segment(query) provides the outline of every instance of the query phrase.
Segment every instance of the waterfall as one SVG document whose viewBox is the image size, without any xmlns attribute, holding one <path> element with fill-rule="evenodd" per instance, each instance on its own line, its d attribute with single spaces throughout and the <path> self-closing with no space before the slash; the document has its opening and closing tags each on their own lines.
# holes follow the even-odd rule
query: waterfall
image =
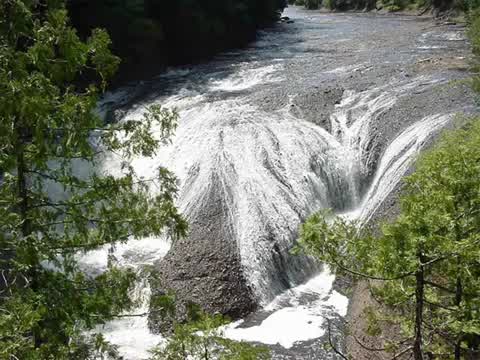
<svg viewBox="0 0 480 360">
<path fill-rule="evenodd" d="M 333 289 L 334 276 L 310 258 L 289 255 L 298 235 L 298 227 L 313 212 L 326 208 L 365 223 L 372 219 L 390 193 L 395 189 L 427 141 L 451 120 L 454 112 L 465 110 L 465 93 L 451 92 L 445 101 L 433 91 L 459 74 L 414 67 L 417 61 L 436 49 L 454 47 L 454 55 L 463 54 L 460 39 L 434 37 L 436 28 L 427 36 L 422 35 L 424 24 L 390 18 L 315 14 L 306 16 L 293 13 L 296 22 L 291 27 L 266 31 L 260 40 L 247 49 L 222 56 L 212 62 L 170 72 L 145 85 L 145 97 L 141 91 L 118 91 L 105 103 L 128 104 L 125 118 L 141 119 L 145 106 L 155 103 L 178 110 L 180 117 L 179 125 L 171 144 L 163 147 L 154 158 L 134 158 L 131 164 L 142 177 L 153 178 L 159 165 L 167 167 L 178 176 L 179 194 L 177 206 L 187 219 L 193 218 L 197 227 L 204 226 L 208 235 L 208 218 L 202 218 L 202 214 L 222 214 L 223 241 L 231 243 L 238 253 L 245 276 L 262 308 L 256 321 L 241 320 L 225 327 L 225 335 L 233 339 L 279 344 L 286 348 L 295 348 L 296 344 L 322 336 L 325 316 L 335 314 L 344 315 L 349 301 Z M 129 242 L 112 249 L 106 248 L 81 256 L 86 269 L 101 271 L 105 266 L 108 252 L 113 253 L 120 263 L 141 272 L 144 265 L 151 265 L 163 257 L 170 247 L 166 239 L 145 239 Z M 101 328 L 107 339 L 120 346 L 120 350 L 127 360 L 136 360 L 148 357 L 148 349 L 163 338 L 149 334 L 145 317 L 118 319 Z M 145 312 L 148 306 L 149 284 L 140 283 L 134 293 L 140 304 L 136 313 Z M 105 172 L 117 172 L 121 160 L 112 155 L 104 164 Z M 407 103 L 420 98 L 426 100 L 415 110 Z M 219 204 L 212 200 L 211 193 L 224 198 L 219 212 Z M 326 94 L 331 85 L 339 99 Z"/>
<path fill-rule="evenodd" d="M 266 112 L 240 100 L 205 101 L 205 96 L 186 90 L 168 99 L 166 103 L 178 107 L 181 119 L 177 134 L 171 146 L 163 150 L 160 156 L 153 159 L 137 158 L 133 163 L 139 173 L 147 177 L 159 165 L 170 167 L 178 176 L 181 190 L 178 205 L 186 215 L 206 205 L 203 195 L 211 184 L 211 172 L 219 174 L 219 186 L 228 187 L 232 198 L 229 209 L 229 216 L 245 272 L 267 310 L 273 312 L 262 325 L 245 329 L 237 322 L 227 329 L 226 335 L 235 339 L 261 340 L 267 343 L 281 342 L 286 348 L 292 346 L 295 341 L 311 339 L 323 320 L 318 314 L 333 312 L 346 314 L 346 298 L 331 290 L 333 279 L 326 270 L 308 282 L 276 297 L 284 288 L 274 282 L 277 269 L 271 254 L 276 243 L 288 258 L 288 250 L 295 240 L 297 229 L 306 216 L 320 209 L 330 207 L 339 212 L 350 211 L 350 216 L 366 221 L 400 180 L 425 141 L 448 121 L 449 115 L 434 115 L 418 121 L 399 134 L 383 151 L 378 162 L 372 155 L 370 145 L 378 136 L 371 128 L 382 114 L 417 86 L 433 86 L 439 79 L 419 77 L 408 81 L 398 82 L 361 92 L 346 91 L 342 100 L 331 115 L 331 133 L 312 123 L 292 115 L 288 106 L 273 112 Z M 109 340 L 121 343 L 127 356 L 133 348 L 128 336 L 143 338 L 142 346 L 145 350 L 160 338 L 149 334 L 144 318 L 119 320 L 106 326 L 103 330 Z M 118 257 L 132 256 L 127 262 L 139 266 L 161 257 L 168 247 L 147 239 L 139 243 L 129 243 L 116 250 Z M 291 333 L 285 326 L 292 325 L 292 319 L 301 319 L 301 325 L 311 318 L 313 325 Z M 376 169 L 374 178 L 363 196 L 360 191 L 360 185 L 372 167 Z M 101 250 L 96 256 L 88 255 L 84 262 L 91 265 L 98 259 L 103 259 Z M 148 287 L 140 283 L 136 296 L 148 294 Z M 297 300 L 305 296 L 316 299 L 303 305 Z M 141 116 L 142 106 L 132 112 L 129 117 Z M 290 279 L 295 279 L 294 269 L 285 268 Z M 260 69 L 258 73 L 269 77 L 271 72 Z M 217 81 L 211 86 L 228 88 Z M 271 333 L 271 327 L 278 328 L 277 336 Z M 236 78 L 236 87 L 244 86 Z M 146 310 L 144 302 L 138 312 Z M 224 82 L 232 84 L 232 80 L 227 78 Z M 115 167 L 113 159 L 108 166 Z"/>
<path fill-rule="evenodd" d="M 291 113 L 289 105 L 276 111 L 267 112 L 238 98 L 206 101 L 205 96 L 186 91 L 167 99 L 166 104 L 178 107 L 181 120 L 173 144 L 162 152 L 162 156 L 152 159 L 135 159 L 134 164 L 140 174 L 147 174 L 159 165 L 167 166 L 177 174 L 181 190 L 178 205 L 186 216 L 209 206 L 206 194 L 212 186 L 224 188 L 231 198 L 228 204 L 228 216 L 246 274 L 264 305 L 286 287 L 278 277 L 279 269 L 273 252 L 286 259 L 296 236 L 299 225 L 312 212 L 324 208 L 342 212 L 355 210 L 367 219 L 404 174 L 410 161 L 428 136 L 446 121 L 444 116 L 432 116 L 413 125 L 383 150 L 380 135 L 372 129 L 372 125 L 403 96 L 408 95 L 414 88 L 433 86 L 440 81 L 435 78 L 419 77 L 411 80 L 397 82 L 358 93 L 346 91 L 343 99 L 331 116 L 331 133 L 320 127 Z M 244 83 L 240 83 L 238 73 L 212 84 L 212 89 L 253 86 L 262 78 L 267 81 L 271 80 L 270 69 L 258 68 L 254 78 L 250 69 Z M 311 274 L 297 274 L 294 269 L 280 269 L 287 277 L 288 285 L 296 285 Z M 371 172 L 377 173 L 365 197 L 361 188 Z M 379 160 L 374 156 L 377 150 L 384 153 Z M 130 116 L 140 116 L 142 109 L 137 109 Z M 212 173 L 218 174 L 212 181 Z"/>
<path fill-rule="evenodd" d="M 108 255 L 113 253 L 120 266 L 132 268 L 137 274 L 139 280 L 131 291 L 130 296 L 137 306 L 134 310 L 117 319 L 98 326 L 92 332 L 101 332 L 107 341 L 116 346 L 120 354 L 127 360 L 147 359 L 152 348 L 163 343 L 165 339 L 161 336 L 152 334 L 148 327 L 148 320 L 146 315 L 149 311 L 150 289 L 148 275 L 145 271 L 144 267 L 163 257 L 171 247 L 168 239 L 146 238 L 119 245 L 112 249 L 108 246 L 79 256 L 80 263 L 87 273 L 98 272 L 106 269 Z"/>
<path fill-rule="evenodd" d="M 387 148 L 382 157 L 375 177 L 362 204 L 352 212 L 350 217 L 358 219 L 363 223 L 367 223 L 375 213 L 378 208 L 400 181 L 407 171 L 427 140 L 435 133 L 437 132 L 453 118 L 454 114 L 437 114 L 426 117 L 415 123 L 402 132 Z"/>
<path fill-rule="evenodd" d="M 147 359 L 149 356 L 149 351 L 155 347 L 164 343 L 165 339 L 160 336 L 152 334 L 149 330 L 147 322 L 147 318 L 145 315 L 149 310 L 150 290 L 148 282 L 148 277 L 145 275 L 143 280 L 138 282 L 130 295 L 138 305 L 133 314 L 129 313 L 128 316 L 109 322 L 103 326 L 98 326 L 95 330 L 103 333 L 106 340 L 113 344 L 116 344 L 118 352 L 126 359 Z"/>
<path fill-rule="evenodd" d="M 278 296 L 263 309 L 270 314 L 260 324 L 247 327 L 241 327 L 245 324 L 243 320 L 227 325 L 224 330 L 224 335 L 232 340 L 257 342 L 274 345 L 278 343 L 285 348 L 291 348 L 299 341 L 305 341 L 318 338 L 324 335 L 327 329 L 323 326 L 326 318 L 330 318 L 336 315 L 345 316 L 347 312 L 348 298 L 331 289 L 335 277 L 326 270 L 303 284 L 288 290 Z"/>
<path fill-rule="evenodd" d="M 342 197 L 335 186 L 341 180 L 344 184 L 343 191 L 348 193 L 350 210 L 347 214 L 352 220 L 360 220 L 362 224 L 367 222 L 409 169 L 415 157 L 429 138 L 449 121 L 452 116 L 440 114 L 429 116 L 411 125 L 397 136 L 384 150 L 377 166 L 368 149 L 368 145 L 376 135 L 369 127 L 384 112 L 394 105 L 397 100 L 420 84 L 424 86 L 433 86 L 439 80 L 422 78 L 393 84 L 359 93 L 346 92 L 343 100 L 331 116 L 332 135 L 324 132 L 311 130 L 312 135 L 320 146 L 315 147 L 312 142 L 309 147 L 313 152 L 302 155 L 312 157 L 318 155 L 322 158 L 322 165 L 334 172 L 333 176 L 327 172 L 311 174 L 313 179 L 316 175 L 321 175 L 316 184 L 322 191 L 315 192 L 307 187 L 293 190 L 294 196 L 303 195 L 307 198 L 320 194 L 319 208 L 324 208 L 330 204 L 338 211 L 344 209 L 345 203 L 328 202 L 328 195 L 333 194 L 337 199 Z M 297 341 L 306 341 L 323 335 L 325 328 L 319 331 L 326 318 L 335 313 L 345 316 L 348 300 L 333 289 L 333 279 L 327 268 L 305 284 L 284 292 L 263 308 L 270 313 L 261 324 L 243 328 L 243 320 L 227 327 L 226 334 L 230 339 L 249 341 L 259 341 L 266 344 L 280 344 L 286 348 L 291 348 Z M 366 175 L 368 168 L 372 166 L 376 168 L 375 176 L 361 202 L 358 185 Z M 310 129 L 310 124 L 295 118 L 295 124 Z M 299 224 L 301 217 L 291 219 L 294 224 Z M 306 303 L 298 299 L 309 299 Z M 333 177 L 336 183 L 329 182 Z M 245 262 L 251 259 L 242 257 Z"/>
</svg>

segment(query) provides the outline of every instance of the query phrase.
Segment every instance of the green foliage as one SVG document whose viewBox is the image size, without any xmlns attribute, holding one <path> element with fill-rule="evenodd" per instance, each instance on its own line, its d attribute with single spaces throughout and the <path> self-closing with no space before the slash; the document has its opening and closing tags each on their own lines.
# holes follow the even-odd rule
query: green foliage
<svg viewBox="0 0 480 360">
<path fill-rule="evenodd" d="M 336 8 L 335 4 L 335 0 L 325 0 L 321 3 L 323 3 L 324 7 L 330 10 L 334 10 Z"/>
<path fill-rule="evenodd" d="M 258 28 L 276 21 L 286 4 L 286 0 L 178 0 L 172 1 L 148 0 L 86 0 L 80 1 L 72 0 L 68 4 L 74 26 L 85 36 L 95 27 L 106 28 L 112 37 L 114 49 L 122 58 L 130 74 L 146 67 L 141 65 L 147 64 L 157 72 L 162 69 L 158 66 L 182 63 L 191 63 L 192 60 L 212 55 L 217 51 L 242 45 L 253 39 Z"/>
<path fill-rule="evenodd" d="M 168 231 L 173 237 L 185 235 L 187 225 L 173 205 L 176 192 L 175 177 L 168 170 L 160 168 L 156 179 L 144 179 L 137 176 L 127 161 L 135 155 L 152 156 L 160 143 L 166 142 L 175 129 L 177 114 L 155 105 L 147 109 L 144 121 L 125 121 L 107 125 L 95 113 L 100 90 L 93 85 L 83 88 L 76 87 L 78 76 L 85 72 L 97 73 L 101 90 L 119 65 L 119 59 L 111 54 L 109 35 L 103 30 L 94 30 L 86 41 L 81 41 L 76 32 L 69 24 L 63 1 L 7 0 L 0 2 L 0 165 L 1 172 L 0 200 L 0 359 L 89 359 L 101 354 L 106 358 L 116 358 L 116 351 L 97 335 L 85 335 L 87 331 L 112 318 L 133 305 L 127 295 L 136 277 L 132 271 L 118 269 L 112 257 L 105 272 L 97 277 L 86 276 L 78 267 L 77 253 L 146 236 L 159 236 Z M 104 154 L 113 151 L 125 158 L 121 175 L 107 175 L 98 167 L 105 159 Z M 152 193 L 149 185 L 153 180 L 159 191 Z M 86 169 L 81 175 L 77 168 Z"/>
<path fill-rule="evenodd" d="M 374 284 L 374 296 L 395 309 L 396 321 L 400 324 L 406 339 L 414 337 L 421 342 L 420 352 L 428 352 L 435 356 L 452 356 L 457 347 L 461 345 L 463 353 L 473 352 L 478 343 L 480 324 L 480 210 L 480 120 L 475 120 L 465 128 L 447 133 L 437 145 L 418 160 L 415 173 L 405 179 L 405 190 L 401 202 L 401 213 L 396 221 L 383 225 L 380 236 L 372 236 L 344 219 L 334 218 L 328 213 L 314 214 L 301 228 L 299 248 L 329 264 L 338 272 L 347 272 L 361 278 L 376 280 Z M 370 313 L 369 318 L 373 333 L 378 331 L 378 322 Z"/>
<path fill-rule="evenodd" d="M 211 359 L 228 360 L 268 360 L 270 357 L 268 349 L 262 347 L 249 345 L 248 343 L 229 340 L 224 338 L 221 327 L 229 322 L 224 318 L 219 315 L 210 316 L 201 311 L 196 311 L 190 314 L 190 320 L 187 324 L 175 323 L 173 335 L 168 339 L 167 343 L 159 346 L 155 349 L 151 351 L 152 355 L 151 360 L 177 360 L 196 359 L 207 360 Z"/>
<path fill-rule="evenodd" d="M 314 5 L 310 8 L 308 0 L 297 0 L 294 4 L 308 8 L 315 9 L 319 7 L 315 4 L 321 5 L 327 9 L 344 11 L 349 10 L 363 10 L 384 9 L 390 12 L 395 12 L 405 10 L 410 10 L 431 9 L 436 13 L 443 12 L 454 11 L 458 14 L 463 12 L 470 13 L 479 8 L 480 4 L 479 0 L 377 0 L 330 0 L 318 1 L 314 0 Z"/>
<path fill-rule="evenodd" d="M 321 0 L 304 0 L 302 5 L 303 5 L 308 9 L 310 10 L 317 9 L 319 8 L 321 4 Z"/>
<path fill-rule="evenodd" d="M 458 8 L 460 8 L 466 12 L 468 16 L 474 18 L 478 16 L 478 12 L 476 15 L 476 9 L 477 11 L 480 7 L 480 1 L 478 0 L 459 0 L 458 3 Z"/>
<path fill-rule="evenodd" d="M 391 1 L 384 2 L 383 5 L 388 11 L 393 12 L 399 11 L 405 8 L 406 7 L 401 0 L 389 0 Z"/>
<path fill-rule="evenodd" d="M 268 349 L 261 346 L 254 346 L 244 342 L 238 342 L 224 338 L 222 327 L 229 323 L 228 319 L 220 315 L 208 315 L 195 303 L 187 303 L 185 316 L 182 322 L 178 320 L 175 303 L 175 296 L 171 294 L 152 296 L 150 305 L 150 309 L 165 322 L 172 326 L 173 332 L 164 343 L 151 350 L 151 360 L 207 360 L 211 359 L 228 360 L 269 360 L 271 357 Z M 154 272 L 152 281 L 157 281 Z"/>
</svg>

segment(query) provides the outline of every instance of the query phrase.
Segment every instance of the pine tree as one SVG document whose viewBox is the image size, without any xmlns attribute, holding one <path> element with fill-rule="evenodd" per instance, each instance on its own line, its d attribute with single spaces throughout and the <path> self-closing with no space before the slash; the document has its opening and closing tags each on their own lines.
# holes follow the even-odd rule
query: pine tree
<svg viewBox="0 0 480 360">
<path fill-rule="evenodd" d="M 224 360 L 267 360 L 271 359 L 269 350 L 265 347 L 252 345 L 242 341 L 236 341 L 225 338 L 221 327 L 227 324 L 228 320 L 219 314 L 213 315 L 209 315 L 204 312 L 197 306 L 193 304 L 189 304 L 188 309 L 187 321 L 181 322 L 175 320 L 175 313 L 174 298 L 168 295 L 161 297 L 163 316 L 168 317 L 173 317 L 173 330 L 166 343 L 158 346 L 151 351 L 152 356 L 150 360 L 186 360 L 190 359 L 201 360 L 211 360 L 215 359 Z"/>
<path fill-rule="evenodd" d="M 134 272 L 119 269 L 112 260 L 103 274 L 93 277 L 85 275 L 79 268 L 76 254 L 132 239 L 169 233 L 173 238 L 186 234 L 186 224 L 174 206 L 176 191 L 175 177 L 167 169 L 159 168 L 157 179 L 142 179 L 128 164 L 128 159 L 134 155 L 152 156 L 162 142 L 166 142 L 175 129 L 177 114 L 156 105 L 147 108 L 143 121 L 123 121 L 108 125 L 95 113 L 96 105 L 109 77 L 115 72 L 120 60 L 109 52 L 110 40 L 106 31 L 95 30 L 84 43 L 69 24 L 64 2 L 59 0 L 2 0 L 0 4 L 0 168 L 0 359 L 87 359 L 99 354 L 113 358 L 116 352 L 98 335 L 86 335 L 95 325 L 111 319 L 133 305 L 127 295 L 135 277 Z M 115 152 L 125 159 L 120 175 L 109 175 L 100 169 L 107 152 Z M 93 79 L 97 73 L 99 86 L 80 87 L 86 78 Z M 156 192 L 150 192 L 150 183 L 156 184 Z M 79 166 L 89 170 L 82 174 L 77 171 Z"/>
</svg>

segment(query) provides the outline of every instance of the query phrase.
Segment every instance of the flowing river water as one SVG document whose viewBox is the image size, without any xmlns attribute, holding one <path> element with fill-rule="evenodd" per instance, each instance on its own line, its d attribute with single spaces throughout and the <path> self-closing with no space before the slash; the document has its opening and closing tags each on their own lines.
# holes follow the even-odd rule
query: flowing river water
<svg viewBox="0 0 480 360">
<path fill-rule="evenodd" d="M 143 177 L 154 177 L 157 166 L 166 166 L 178 176 L 179 191 L 178 206 L 189 221 L 191 230 L 189 237 L 171 246 L 167 239 L 144 239 L 117 246 L 115 255 L 120 264 L 141 270 L 146 265 L 154 265 L 163 271 L 166 283 L 176 289 L 179 295 L 201 303 L 209 310 L 244 315 L 253 303 L 258 308 L 252 314 L 226 327 L 225 337 L 270 345 L 275 359 L 330 359 L 336 356 L 322 349 L 326 328 L 325 316 L 346 316 L 348 299 L 333 289 L 334 276 L 310 258 L 289 255 L 301 222 L 312 212 L 325 208 L 367 222 L 378 215 L 423 146 L 458 114 L 473 111 L 473 99 L 466 85 L 456 81 L 466 77 L 465 66 L 468 48 L 462 28 L 452 25 L 435 26 L 431 20 L 408 16 L 364 14 L 324 14 L 289 7 L 284 13 L 295 22 L 279 24 L 260 33 L 258 40 L 245 49 L 225 53 L 206 63 L 178 68 L 149 81 L 126 87 L 106 97 L 101 108 L 117 118 L 140 118 L 146 105 L 156 103 L 179 110 L 179 126 L 171 145 L 164 147 L 154 159 L 136 158 L 132 164 Z M 118 346 L 125 359 L 146 359 L 150 348 L 164 340 L 149 331 L 146 317 L 133 317 L 111 322 L 101 328 L 107 339 Z M 108 248 L 82 256 L 84 267 L 100 272 L 106 265 Z M 138 284 L 135 295 L 139 300 L 138 313 L 147 312 L 150 289 L 146 280 Z M 114 172 L 118 162 L 113 156 L 104 165 L 106 171 Z"/>
</svg>

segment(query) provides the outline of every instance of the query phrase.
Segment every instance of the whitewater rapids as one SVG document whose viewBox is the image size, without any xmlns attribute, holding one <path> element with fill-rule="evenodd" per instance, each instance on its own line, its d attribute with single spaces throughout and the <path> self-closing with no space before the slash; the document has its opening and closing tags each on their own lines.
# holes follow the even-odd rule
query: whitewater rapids
<svg viewBox="0 0 480 360">
<path fill-rule="evenodd" d="M 131 163 L 144 178 L 154 177 L 157 166 L 165 166 L 177 174 L 180 191 L 177 205 L 193 226 L 191 237 L 170 249 L 169 239 L 147 239 L 118 246 L 115 254 L 121 264 L 141 270 L 146 265 L 160 265 L 173 287 L 177 286 L 180 294 L 205 302 L 205 306 L 228 308 L 243 296 L 261 307 L 256 313 L 225 328 L 225 335 L 233 339 L 270 344 L 275 359 L 325 359 L 334 356 L 323 351 L 317 341 L 325 334 L 325 316 L 346 315 L 349 299 L 332 289 L 334 278 L 325 268 L 306 257 L 293 257 L 289 252 L 296 239 L 299 226 L 311 212 L 327 208 L 365 222 L 371 220 L 411 166 L 414 159 L 428 141 L 453 120 L 455 113 L 471 111 L 471 97 L 462 85 L 451 86 L 451 81 L 464 77 L 462 70 L 439 65 L 425 66 L 423 59 L 439 57 L 459 60 L 468 52 L 461 30 L 454 27 L 422 31 L 426 24 L 413 18 L 365 15 L 321 14 L 293 8 L 286 13 L 296 24 L 282 24 L 261 33 L 258 41 L 245 50 L 226 53 L 207 63 L 175 70 L 150 81 L 128 87 L 106 97 L 101 111 L 121 110 L 121 117 L 141 119 L 145 106 L 154 103 L 179 110 L 180 123 L 171 145 L 164 148 L 153 159 L 137 158 Z M 148 358 L 148 349 L 164 340 L 150 332 L 146 317 L 135 317 L 112 322 L 100 329 L 128 360 Z M 105 267 L 107 248 L 83 256 L 84 267 L 98 271 Z M 148 312 L 150 289 L 146 281 L 138 285 L 134 295 L 141 301 L 138 313 Z M 238 259 L 240 270 L 223 263 L 217 252 L 213 261 L 207 255 L 214 252 L 218 240 L 232 259 Z M 187 255 L 193 265 L 181 264 L 184 278 L 171 280 L 176 265 Z M 249 294 L 237 293 L 228 287 L 233 277 L 244 285 Z M 113 156 L 104 163 L 105 172 L 115 172 L 120 161 Z M 210 277 L 196 274 L 199 265 L 212 273 Z M 216 261 L 221 265 L 209 268 L 209 262 Z M 226 272 L 225 280 L 214 271 Z"/>
</svg>

